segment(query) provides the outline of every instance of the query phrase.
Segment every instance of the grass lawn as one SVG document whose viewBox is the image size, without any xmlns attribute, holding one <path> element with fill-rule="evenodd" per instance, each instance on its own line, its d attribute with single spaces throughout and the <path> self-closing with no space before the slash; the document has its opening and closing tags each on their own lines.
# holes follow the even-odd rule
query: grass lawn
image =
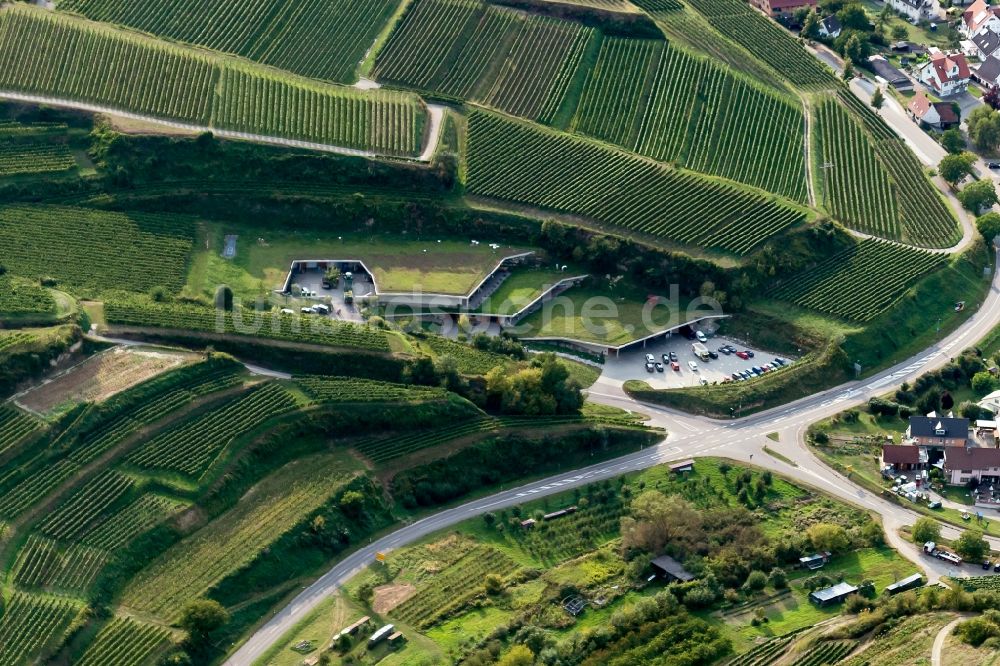
<svg viewBox="0 0 1000 666">
<path fill-rule="evenodd" d="M 648 307 L 645 292 L 620 286 L 612 290 L 604 286 L 584 285 L 569 290 L 546 303 L 540 310 L 525 318 L 514 330 L 522 338 L 543 337 L 563 338 L 617 346 L 683 323 L 708 311 L 703 311 L 687 317 L 687 302 L 677 303 L 676 307 L 663 304 Z"/>
<path fill-rule="evenodd" d="M 477 312 L 493 314 L 509 315 L 518 312 L 559 281 L 566 278 L 584 274 L 584 272 L 576 270 L 563 272 L 548 268 L 519 267 L 513 270 L 511 274 L 489 298 L 478 308 Z"/>
<path fill-rule="evenodd" d="M 281 286 L 292 260 L 327 259 L 361 259 L 373 273 L 380 291 L 423 291 L 448 294 L 466 294 L 488 275 L 500 259 L 525 250 L 505 246 L 495 251 L 486 244 L 472 245 L 466 240 L 436 238 L 413 240 L 398 236 L 341 235 L 314 230 L 287 231 L 270 228 L 236 227 L 214 223 L 204 223 L 201 227 L 185 290 L 190 295 L 212 295 L 218 285 L 228 284 L 237 296 L 249 299 Z M 236 258 L 229 260 L 220 257 L 226 234 L 238 234 Z"/>
</svg>

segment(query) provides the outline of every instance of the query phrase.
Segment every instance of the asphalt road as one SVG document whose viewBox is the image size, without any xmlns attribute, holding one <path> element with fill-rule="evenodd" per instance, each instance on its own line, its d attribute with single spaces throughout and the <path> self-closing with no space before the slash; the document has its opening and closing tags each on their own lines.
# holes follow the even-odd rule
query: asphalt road
<svg viewBox="0 0 1000 666">
<path fill-rule="evenodd" d="M 918 355 L 869 378 L 807 396 L 787 405 L 731 422 L 697 417 L 637 402 L 625 395 L 617 384 L 598 381 L 590 391 L 590 400 L 649 414 L 651 425 L 663 427 L 670 433 L 663 443 L 616 459 L 516 487 L 438 513 L 405 526 L 351 554 L 307 588 L 252 635 L 225 663 L 231 666 L 249 666 L 312 609 L 373 560 L 377 552 L 388 552 L 483 513 L 673 460 L 698 456 L 723 456 L 764 467 L 880 515 L 890 542 L 933 581 L 943 576 L 976 573 L 968 566 L 957 568 L 921 555 L 916 547 L 900 538 L 897 533 L 900 526 L 911 524 L 920 514 L 867 492 L 824 465 L 805 447 L 803 434 L 810 424 L 858 404 L 943 365 L 954 355 L 977 341 L 1000 323 L 1000 273 L 996 273 L 986 302 L 959 329 Z M 792 461 L 790 465 L 762 451 L 765 444 Z M 944 536 L 955 537 L 959 530 L 945 526 Z M 992 548 L 1000 550 L 1000 539 L 990 539 Z M 767 439 L 768 433 L 778 433 L 778 443 Z"/>
</svg>

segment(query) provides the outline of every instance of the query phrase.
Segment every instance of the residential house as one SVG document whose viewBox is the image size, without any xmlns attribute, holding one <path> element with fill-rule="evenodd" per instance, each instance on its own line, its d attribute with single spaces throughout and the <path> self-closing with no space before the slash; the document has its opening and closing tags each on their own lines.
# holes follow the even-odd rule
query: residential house
<svg viewBox="0 0 1000 666">
<path fill-rule="evenodd" d="M 935 16 L 937 7 L 937 3 L 932 0 L 886 0 L 887 5 L 899 13 L 915 22 L 923 20 L 929 20 Z"/>
<path fill-rule="evenodd" d="M 1000 33 L 989 30 L 984 30 L 971 37 L 971 41 L 974 47 L 974 51 L 973 55 L 983 62 L 1000 48 Z"/>
<path fill-rule="evenodd" d="M 663 555 L 652 559 L 651 565 L 660 575 L 670 581 L 687 582 L 694 580 L 694 576 L 684 569 L 683 565 L 673 558 L 667 555 Z"/>
<path fill-rule="evenodd" d="M 858 587 L 845 582 L 841 582 L 831 587 L 820 590 L 817 590 L 809 594 L 809 600 L 820 606 L 826 606 L 841 602 L 848 596 L 858 591 Z"/>
<path fill-rule="evenodd" d="M 1000 411 L 1000 390 L 989 393 L 976 404 L 983 409 L 990 411 L 992 414 L 997 415 Z"/>
<path fill-rule="evenodd" d="M 914 120 L 924 126 L 942 130 L 957 126 L 960 120 L 951 104 L 944 102 L 932 103 L 923 91 L 919 91 L 907 106 L 908 113 Z"/>
<path fill-rule="evenodd" d="M 817 0 L 751 0 L 751 5 L 762 11 L 770 16 L 774 17 L 785 14 L 791 14 L 801 8 L 815 8 L 817 4 Z"/>
<path fill-rule="evenodd" d="M 964 485 L 974 481 L 981 483 L 985 482 L 992 484 L 1000 483 L 1000 449 L 994 448 L 968 447 L 947 447 L 945 451 L 944 465 L 943 470 L 946 482 L 955 485 Z"/>
<path fill-rule="evenodd" d="M 922 65 L 918 71 L 918 79 L 927 86 L 937 95 L 943 97 L 963 93 L 967 88 L 972 74 L 964 55 L 960 53 L 946 54 L 938 51 L 931 54 L 930 61 Z"/>
<path fill-rule="evenodd" d="M 989 87 L 996 85 L 1000 85 L 1000 52 L 985 59 L 975 71 L 974 78 L 984 86 Z"/>
<path fill-rule="evenodd" d="M 947 447 L 965 447 L 969 437 L 969 419 L 963 418 L 916 416 L 910 416 L 905 436 L 909 444 L 920 446 Z"/>
<path fill-rule="evenodd" d="M 826 39 L 836 39 L 841 33 L 842 29 L 842 25 L 838 18 L 834 15 L 830 15 L 819 22 L 818 31 L 819 36 Z"/>
<path fill-rule="evenodd" d="M 984 30 L 989 30 L 1000 33 L 1000 7 L 992 7 L 984 0 L 975 0 L 963 14 L 962 20 L 959 24 L 959 31 L 965 38 L 970 38 Z"/>
<path fill-rule="evenodd" d="M 920 446 L 887 444 L 882 446 L 881 469 L 891 468 L 896 473 L 907 471 L 926 469 L 928 465 L 928 455 L 926 449 Z"/>
<path fill-rule="evenodd" d="M 901 71 L 893 66 L 883 56 L 877 55 L 870 57 L 868 62 L 871 69 L 889 85 L 898 90 L 903 91 L 908 91 L 913 89 L 913 81 Z"/>
</svg>

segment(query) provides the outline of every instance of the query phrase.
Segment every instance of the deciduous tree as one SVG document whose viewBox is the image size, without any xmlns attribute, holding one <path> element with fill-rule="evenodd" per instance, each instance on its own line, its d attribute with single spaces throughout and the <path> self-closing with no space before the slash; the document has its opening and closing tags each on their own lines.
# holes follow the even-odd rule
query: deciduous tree
<svg viewBox="0 0 1000 666">
<path fill-rule="evenodd" d="M 990 207 L 997 203 L 997 197 L 996 188 L 992 179 L 986 178 L 967 185 L 958 195 L 959 200 L 966 209 L 977 215 L 985 209 Z"/>
<path fill-rule="evenodd" d="M 941 530 L 940 525 L 936 520 L 928 517 L 922 517 L 917 519 L 912 529 L 912 538 L 915 543 L 921 544 L 929 542 L 936 542 L 940 537 Z"/>
</svg>

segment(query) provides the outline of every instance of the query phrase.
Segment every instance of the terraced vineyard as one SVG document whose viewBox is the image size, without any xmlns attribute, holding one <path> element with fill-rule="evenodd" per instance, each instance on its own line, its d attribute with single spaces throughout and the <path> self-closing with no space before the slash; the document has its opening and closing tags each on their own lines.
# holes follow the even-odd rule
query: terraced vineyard
<svg viewBox="0 0 1000 666">
<path fill-rule="evenodd" d="M 844 92 L 837 97 L 840 103 L 831 97 L 820 102 L 815 109 L 815 131 L 823 201 L 837 219 L 860 231 L 922 247 L 939 248 L 950 246 L 959 240 L 960 232 L 956 219 L 934 186 L 927 178 L 917 158 L 877 115 L 870 112 L 852 93 Z"/>
<path fill-rule="evenodd" d="M 832 666 L 838 663 L 858 645 L 855 641 L 823 641 L 814 644 L 808 649 L 806 654 L 792 662 L 792 666 Z"/>
<path fill-rule="evenodd" d="M 155 35 L 231 53 L 309 77 L 351 84 L 356 79 L 355 70 L 395 6 L 393 0 L 331 0 L 315 3 L 285 3 L 278 0 L 198 0 L 191 2 L 180 0 L 156 0 L 139 4 L 125 0 L 62 0 L 58 10 L 77 13 L 97 21 L 119 24 Z"/>
<path fill-rule="evenodd" d="M 769 639 L 765 642 L 758 645 L 744 653 L 727 662 L 725 666 L 768 666 L 773 663 L 784 654 L 792 639 L 792 636 L 786 636 Z"/>
<path fill-rule="evenodd" d="M 58 641 L 71 622 L 81 612 L 81 607 L 68 600 L 38 597 L 21 592 L 14 592 L 5 605 L 4 612 L 0 617 L 0 664 L 16 664 L 31 663 L 49 644 Z"/>
<path fill-rule="evenodd" d="M 334 496 L 351 476 L 338 456 L 324 455 L 300 459 L 276 471 L 231 510 L 202 529 L 169 548 L 128 585 L 122 596 L 123 606 L 170 620 L 176 619 L 185 603 L 199 596 L 230 573 L 252 561 L 260 551 Z"/>
<path fill-rule="evenodd" d="M 111 552 L 128 544 L 131 540 L 155 526 L 171 515 L 188 506 L 177 500 L 153 494 L 144 494 L 134 501 L 95 525 L 80 541 L 83 545 Z"/>
<path fill-rule="evenodd" d="M 297 406 L 294 398 L 278 384 L 272 382 L 262 385 L 216 409 L 211 410 L 152 439 L 127 458 L 128 462 L 142 468 L 173 471 L 193 477 L 200 477 L 232 441 L 260 426 L 268 420 L 289 412 Z"/>
<path fill-rule="evenodd" d="M 317 317 L 301 317 L 281 315 L 274 312 L 239 312 L 223 313 L 207 307 L 183 304 L 164 304 L 135 300 L 113 300 L 105 302 L 105 315 L 108 323 L 124 326 L 161 328 L 252 336 L 312 344 L 386 351 L 390 350 L 387 334 L 379 329 Z"/>
<path fill-rule="evenodd" d="M 10 473 L 0 479 L 0 517 L 8 519 L 16 518 L 68 479 L 80 469 L 79 465 L 66 460 L 61 461 L 48 465 L 34 473 L 16 472 Z"/>
<path fill-rule="evenodd" d="M 901 211 L 905 242 L 918 246 L 933 248 L 947 247 L 959 241 L 961 233 L 953 214 L 936 189 L 929 183 L 917 158 L 902 140 L 893 138 L 880 141 L 875 144 L 875 150 L 894 183 Z"/>
<path fill-rule="evenodd" d="M 436 356 L 448 355 L 457 362 L 459 373 L 475 375 L 484 375 L 497 366 L 505 367 L 512 363 L 512 359 L 507 356 L 484 350 L 477 349 L 467 344 L 450 340 L 439 336 L 428 336 L 425 341 Z"/>
<path fill-rule="evenodd" d="M 65 125 L 43 125 L 39 124 L 25 125 L 18 123 L 0 122 L 0 177 L 15 175 L 52 173 L 66 171 L 76 166 L 76 161 L 71 151 L 64 142 L 54 141 L 50 135 L 65 129 Z"/>
<path fill-rule="evenodd" d="M 13 273 L 25 276 L 52 276 L 61 284 L 74 287 L 84 294 L 91 294 L 110 287 L 145 292 L 158 285 L 177 291 L 183 285 L 194 234 L 193 220 L 177 215 L 127 214 L 59 206 L 14 205 L 0 208 L 0 262 Z"/>
<path fill-rule="evenodd" d="M 1000 590 L 1000 576 L 974 576 L 972 577 L 957 579 L 960 584 L 967 590 L 971 591 L 980 590 Z"/>
<path fill-rule="evenodd" d="M 170 637 L 169 632 L 163 628 L 141 623 L 131 618 L 123 617 L 114 617 L 108 624 L 104 626 L 81 657 L 78 666 L 135 666 L 149 662 L 150 658 L 167 645 Z"/>
<path fill-rule="evenodd" d="M 857 321 L 870 321 L 893 305 L 911 283 L 945 261 L 945 256 L 873 239 L 868 239 L 823 261 L 817 266 L 793 278 L 776 293 L 776 297 L 800 305 Z"/>
<path fill-rule="evenodd" d="M 384 402 L 407 401 L 425 399 L 444 399 L 449 395 L 446 390 L 438 388 L 406 385 L 352 377 L 303 376 L 295 378 L 296 383 L 312 398 L 322 403 L 351 402 Z"/>
<path fill-rule="evenodd" d="M 594 38 L 595 31 L 580 24 L 536 15 L 526 15 L 473 0 L 415 0 L 377 60 L 374 75 L 380 80 L 462 99 L 472 99 L 519 116 L 549 122 L 558 109 L 589 41 Z"/>
<path fill-rule="evenodd" d="M 12 450 L 20 443 L 39 430 L 41 425 L 37 419 L 7 404 L 0 404 L 0 455 Z M 2 342 L 7 338 L 0 338 L 0 350 L 2 350 Z"/>
<path fill-rule="evenodd" d="M 415 96 L 396 92 L 380 92 L 362 96 L 350 89 L 316 86 L 231 67 L 223 71 L 219 99 L 213 114 L 213 126 L 222 129 L 270 135 L 361 150 L 370 150 L 389 155 L 412 155 L 420 152 L 424 133 L 425 109 Z"/>
<path fill-rule="evenodd" d="M 14 567 L 14 580 L 21 588 L 40 588 L 78 594 L 84 594 L 96 579 L 100 571 L 108 561 L 109 554 L 105 551 L 78 546 L 71 546 L 63 550 L 56 542 L 32 535 L 28 540 L 20 552 Z"/>
<path fill-rule="evenodd" d="M 460 607 L 469 599 L 481 591 L 481 584 L 487 574 L 496 574 L 506 577 L 517 571 L 518 565 L 504 553 L 488 546 L 477 545 L 457 561 L 424 582 L 418 588 L 417 593 L 391 611 L 392 615 L 409 624 L 424 629 L 433 626 L 439 618 L 455 608 Z"/>
<path fill-rule="evenodd" d="M 67 98 L 165 119 L 180 120 L 205 126 L 328 144 L 395 155 L 414 155 L 420 151 L 426 109 L 416 97 L 396 92 L 368 91 L 281 79 L 263 70 L 235 64 L 207 54 L 96 25 L 18 6 L 0 10 L 0 85 L 2 89 Z"/>
<path fill-rule="evenodd" d="M 889 239 L 899 239 L 901 235 L 899 210 L 890 179 L 877 156 L 870 139 L 842 106 L 830 98 L 816 105 L 815 130 L 820 150 L 822 201 L 828 206 L 833 216 L 855 229 Z"/>
<path fill-rule="evenodd" d="M 48 290 L 30 282 L 19 280 L 13 280 L 6 276 L 0 276 L 0 316 L 7 315 L 35 315 L 50 314 L 54 312 L 56 307 L 55 300 Z M 0 340 L 0 350 L 4 345 Z"/>
<path fill-rule="evenodd" d="M 806 219 L 804 212 L 755 194 L 583 140 L 531 126 L 479 111 L 472 111 L 469 122 L 468 189 L 471 194 L 584 217 L 611 226 L 617 230 L 635 232 L 658 239 L 704 247 L 715 247 L 741 255 L 749 252 L 772 235 Z"/>
<path fill-rule="evenodd" d="M 20 331 L 12 332 L 0 332 L 0 352 L 12 351 L 17 347 L 29 344 L 38 338 L 33 334 Z M 0 446 L 0 451 L 2 451 L 2 446 Z"/>
<path fill-rule="evenodd" d="M 806 89 L 833 89 L 837 84 L 832 72 L 801 46 L 792 35 L 741 0 L 692 0 L 687 4 L 705 16 L 711 25 L 723 35 L 746 49 L 796 85 Z"/>
</svg>

